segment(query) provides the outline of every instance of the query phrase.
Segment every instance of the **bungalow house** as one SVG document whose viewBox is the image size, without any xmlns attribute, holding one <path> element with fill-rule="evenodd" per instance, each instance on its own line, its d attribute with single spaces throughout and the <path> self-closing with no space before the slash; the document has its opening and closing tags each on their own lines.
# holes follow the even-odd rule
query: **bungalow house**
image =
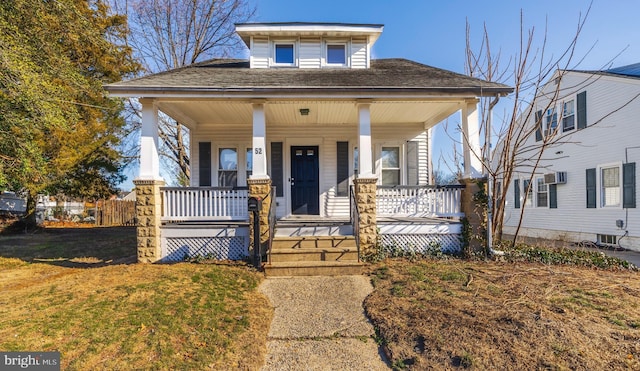
<svg viewBox="0 0 640 371">
<path fill-rule="evenodd" d="M 507 201 L 504 218 L 504 233 L 514 235 L 522 214 L 522 221 L 518 236 L 572 242 L 589 242 L 640 251 L 640 213 L 636 198 L 638 192 L 636 164 L 640 159 L 640 128 L 637 121 L 640 116 L 640 63 L 601 71 L 558 70 L 536 97 L 532 112 L 535 112 L 526 124 L 538 129 L 528 139 L 527 147 L 535 150 L 527 153 L 527 158 L 518 159 L 519 166 L 505 196 Z M 532 165 L 537 157 L 542 158 L 537 168 L 532 174 Z M 542 157 L 537 155 L 544 146 Z"/>
<path fill-rule="evenodd" d="M 461 112 L 465 141 L 465 177 L 470 179 L 483 174 L 478 157 L 478 97 L 506 96 L 512 88 L 402 59 L 371 59 L 371 50 L 384 28 L 378 24 L 298 23 L 248 23 L 235 25 L 237 33 L 249 49 L 249 60 L 217 59 L 106 86 L 112 96 L 139 99 L 142 106 L 141 163 L 137 186 L 142 213 L 153 216 L 138 229 L 140 260 L 182 259 L 183 255 L 210 254 L 227 258 L 241 258 L 254 250 L 252 240 L 265 238 L 271 247 L 268 266 L 275 267 L 278 259 L 303 260 L 308 258 L 289 255 L 314 247 L 324 261 L 358 260 L 358 251 L 378 243 L 426 245 L 455 249 L 459 246 L 459 223 L 461 187 L 441 188 L 430 186 L 430 129 L 456 112 Z M 190 129 L 191 186 L 187 188 L 163 187 L 159 173 L 157 124 L 159 111 L 183 123 Z M 262 229 L 254 236 L 254 220 L 261 220 Z M 247 202 L 252 196 L 256 213 L 248 210 Z M 328 248 L 339 248 L 334 255 Z"/>
</svg>

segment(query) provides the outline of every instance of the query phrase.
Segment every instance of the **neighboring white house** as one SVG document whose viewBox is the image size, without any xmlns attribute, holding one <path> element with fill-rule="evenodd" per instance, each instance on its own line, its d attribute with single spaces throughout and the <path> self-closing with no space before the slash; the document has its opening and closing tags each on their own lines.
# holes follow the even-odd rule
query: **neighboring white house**
<svg viewBox="0 0 640 371">
<path fill-rule="evenodd" d="M 530 127 L 539 126 L 534 135 L 529 136 L 527 145 L 538 150 L 528 152 L 516 172 L 505 196 L 507 201 L 504 218 L 504 233 L 513 235 L 524 210 L 519 236 L 523 236 L 574 242 L 588 241 L 640 251 L 640 211 L 636 197 L 638 184 L 636 168 L 640 158 L 640 63 L 602 71 L 557 71 L 534 100 L 533 114 L 526 124 Z M 533 159 L 538 157 L 539 149 L 543 143 L 547 144 L 533 178 L 529 193 L 526 192 L 532 171 Z"/>
<path fill-rule="evenodd" d="M 513 88 L 402 59 L 371 59 L 371 50 L 384 28 L 378 24 L 295 23 L 249 23 L 236 25 L 236 32 L 249 49 L 249 60 L 218 59 L 106 86 L 112 96 L 138 98 L 142 105 L 141 180 L 159 179 L 158 140 L 157 124 L 159 110 L 182 123 L 190 129 L 191 189 L 165 189 L 163 222 L 224 219 L 247 220 L 246 191 L 238 189 L 247 186 L 247 179 L 270 179 L 276 190 L 276 216 L 280 218 L 303 215 L 329 220 L 339 218 L 348 219 L 350 214 L 349 188 L 356 177 L 377 178 L 378 186 L 423 187 L 429 184 L 430 168 L 430 129 L 450 116 L 461 111 L 463 131 L 469 140 L 464 147 L 466 178 L 478 177 L 482 172 L 480 161 L 472 154 L 478 147 L 478 97 L 505 96 Z M 397 189 L 392 196 L 380 195 L 380 200 L 389 199 L 388 211 L 401 215 L 444 216 L 459 215 L 459 198 L 448 204 L 437 203 L 431 192 Z M 226 203 L 226 214 L 206 214 L 217 207 L 191 207 L 188 216 L 166 202 L 183 202 L 185 197 L 206 198 L 205 205 L 235 199 L 239 208 Z M 202 191 L 208 187 L 230 187 L 238 190 L 232 196 L 219 189 Z M 436 212 L 435 206 L 450 208 Z M 424 196 L 418 202 L 417 193 Z"/>
</svg>

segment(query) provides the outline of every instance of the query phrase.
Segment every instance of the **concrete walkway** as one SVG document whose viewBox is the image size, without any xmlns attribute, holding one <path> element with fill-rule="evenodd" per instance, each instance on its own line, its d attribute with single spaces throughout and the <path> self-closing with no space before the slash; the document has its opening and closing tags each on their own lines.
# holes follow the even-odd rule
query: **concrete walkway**
<svg viewBox="0 0 640 371">
<path fill-rule="evenodd" d="M 373 290 L 367 276 L 350 276 L 324 277 L 312 276 L 310 277 L 276 277 L 265 279 L 258 289 L 269 299 L 275 310 L 268 336 L 266 361 L 263 370 L 389 370 L 381 356 L 378 347 L 373 338 L 374 329 L 364 314 L 362 303 L 366 296 Z"/>
</svg>

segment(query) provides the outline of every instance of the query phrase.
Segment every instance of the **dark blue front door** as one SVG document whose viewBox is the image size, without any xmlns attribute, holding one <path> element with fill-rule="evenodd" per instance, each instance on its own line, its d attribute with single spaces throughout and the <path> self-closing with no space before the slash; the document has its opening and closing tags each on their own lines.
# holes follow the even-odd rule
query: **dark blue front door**
<svg viewBox="0 0 640 371">
<path fill-rule="evenodd" d="M 318 146 L 291 146 L 291 190 L 292 214 L 296 214 L 319 215 L 319 167 Z"/>
</svg>

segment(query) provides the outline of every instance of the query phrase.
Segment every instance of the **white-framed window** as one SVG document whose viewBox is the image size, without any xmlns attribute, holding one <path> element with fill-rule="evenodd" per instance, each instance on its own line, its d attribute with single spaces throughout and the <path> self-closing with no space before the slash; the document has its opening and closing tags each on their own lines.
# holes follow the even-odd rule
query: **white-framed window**
<svg viewBox="0 0 640 371">
<path fill-rule="evenodd" d="M 400 157 L 401 151 L 401 146 L 383 146 L 381 153 L 381 185 L 401 185 L 401 161 Z"/>
<path fill-rule="evenodd" d="M 295 42 L 291 41 L 280 41 L 278 42 L 274 42 L 273 47 L 273 63 L 277 66 L 296 66 L 296 61 Z"/>
<path fill-rule="evenodd" d="M 229 147 L 221 147 L 218 151 L 218 186 L 223 187 L 237 187 L 238 156 L 237 149 Z"/>
<path fill-rule="evenodd" d="M 575 129 L 575 99 L 565 100 L 562 105 L 562 128 L 563 132 L 571 131 Z"/>
<path fill-rule="evenodd" d="M 621 205 L 621 171 L 619 166 L 606 166 L 600 168 L 600 184 L 601 206 L 604 207 L 616 207 Z"/>
<path fill-rule="evenodd" d="M 544 183 L 544 178 L 542 177 L 538 177 L 540 178 L 536 178 L 536 206 L 539 207 L 548 207 L 548 185 Z"/>
<path fill-rule="evenodd" d="M 347 47 L 346 43 L 332 42 L 327 42 L 325 49 L 326 53 L 325 57 L 326 65 L 331 66 L 348 66 Z"/>
</svg>

